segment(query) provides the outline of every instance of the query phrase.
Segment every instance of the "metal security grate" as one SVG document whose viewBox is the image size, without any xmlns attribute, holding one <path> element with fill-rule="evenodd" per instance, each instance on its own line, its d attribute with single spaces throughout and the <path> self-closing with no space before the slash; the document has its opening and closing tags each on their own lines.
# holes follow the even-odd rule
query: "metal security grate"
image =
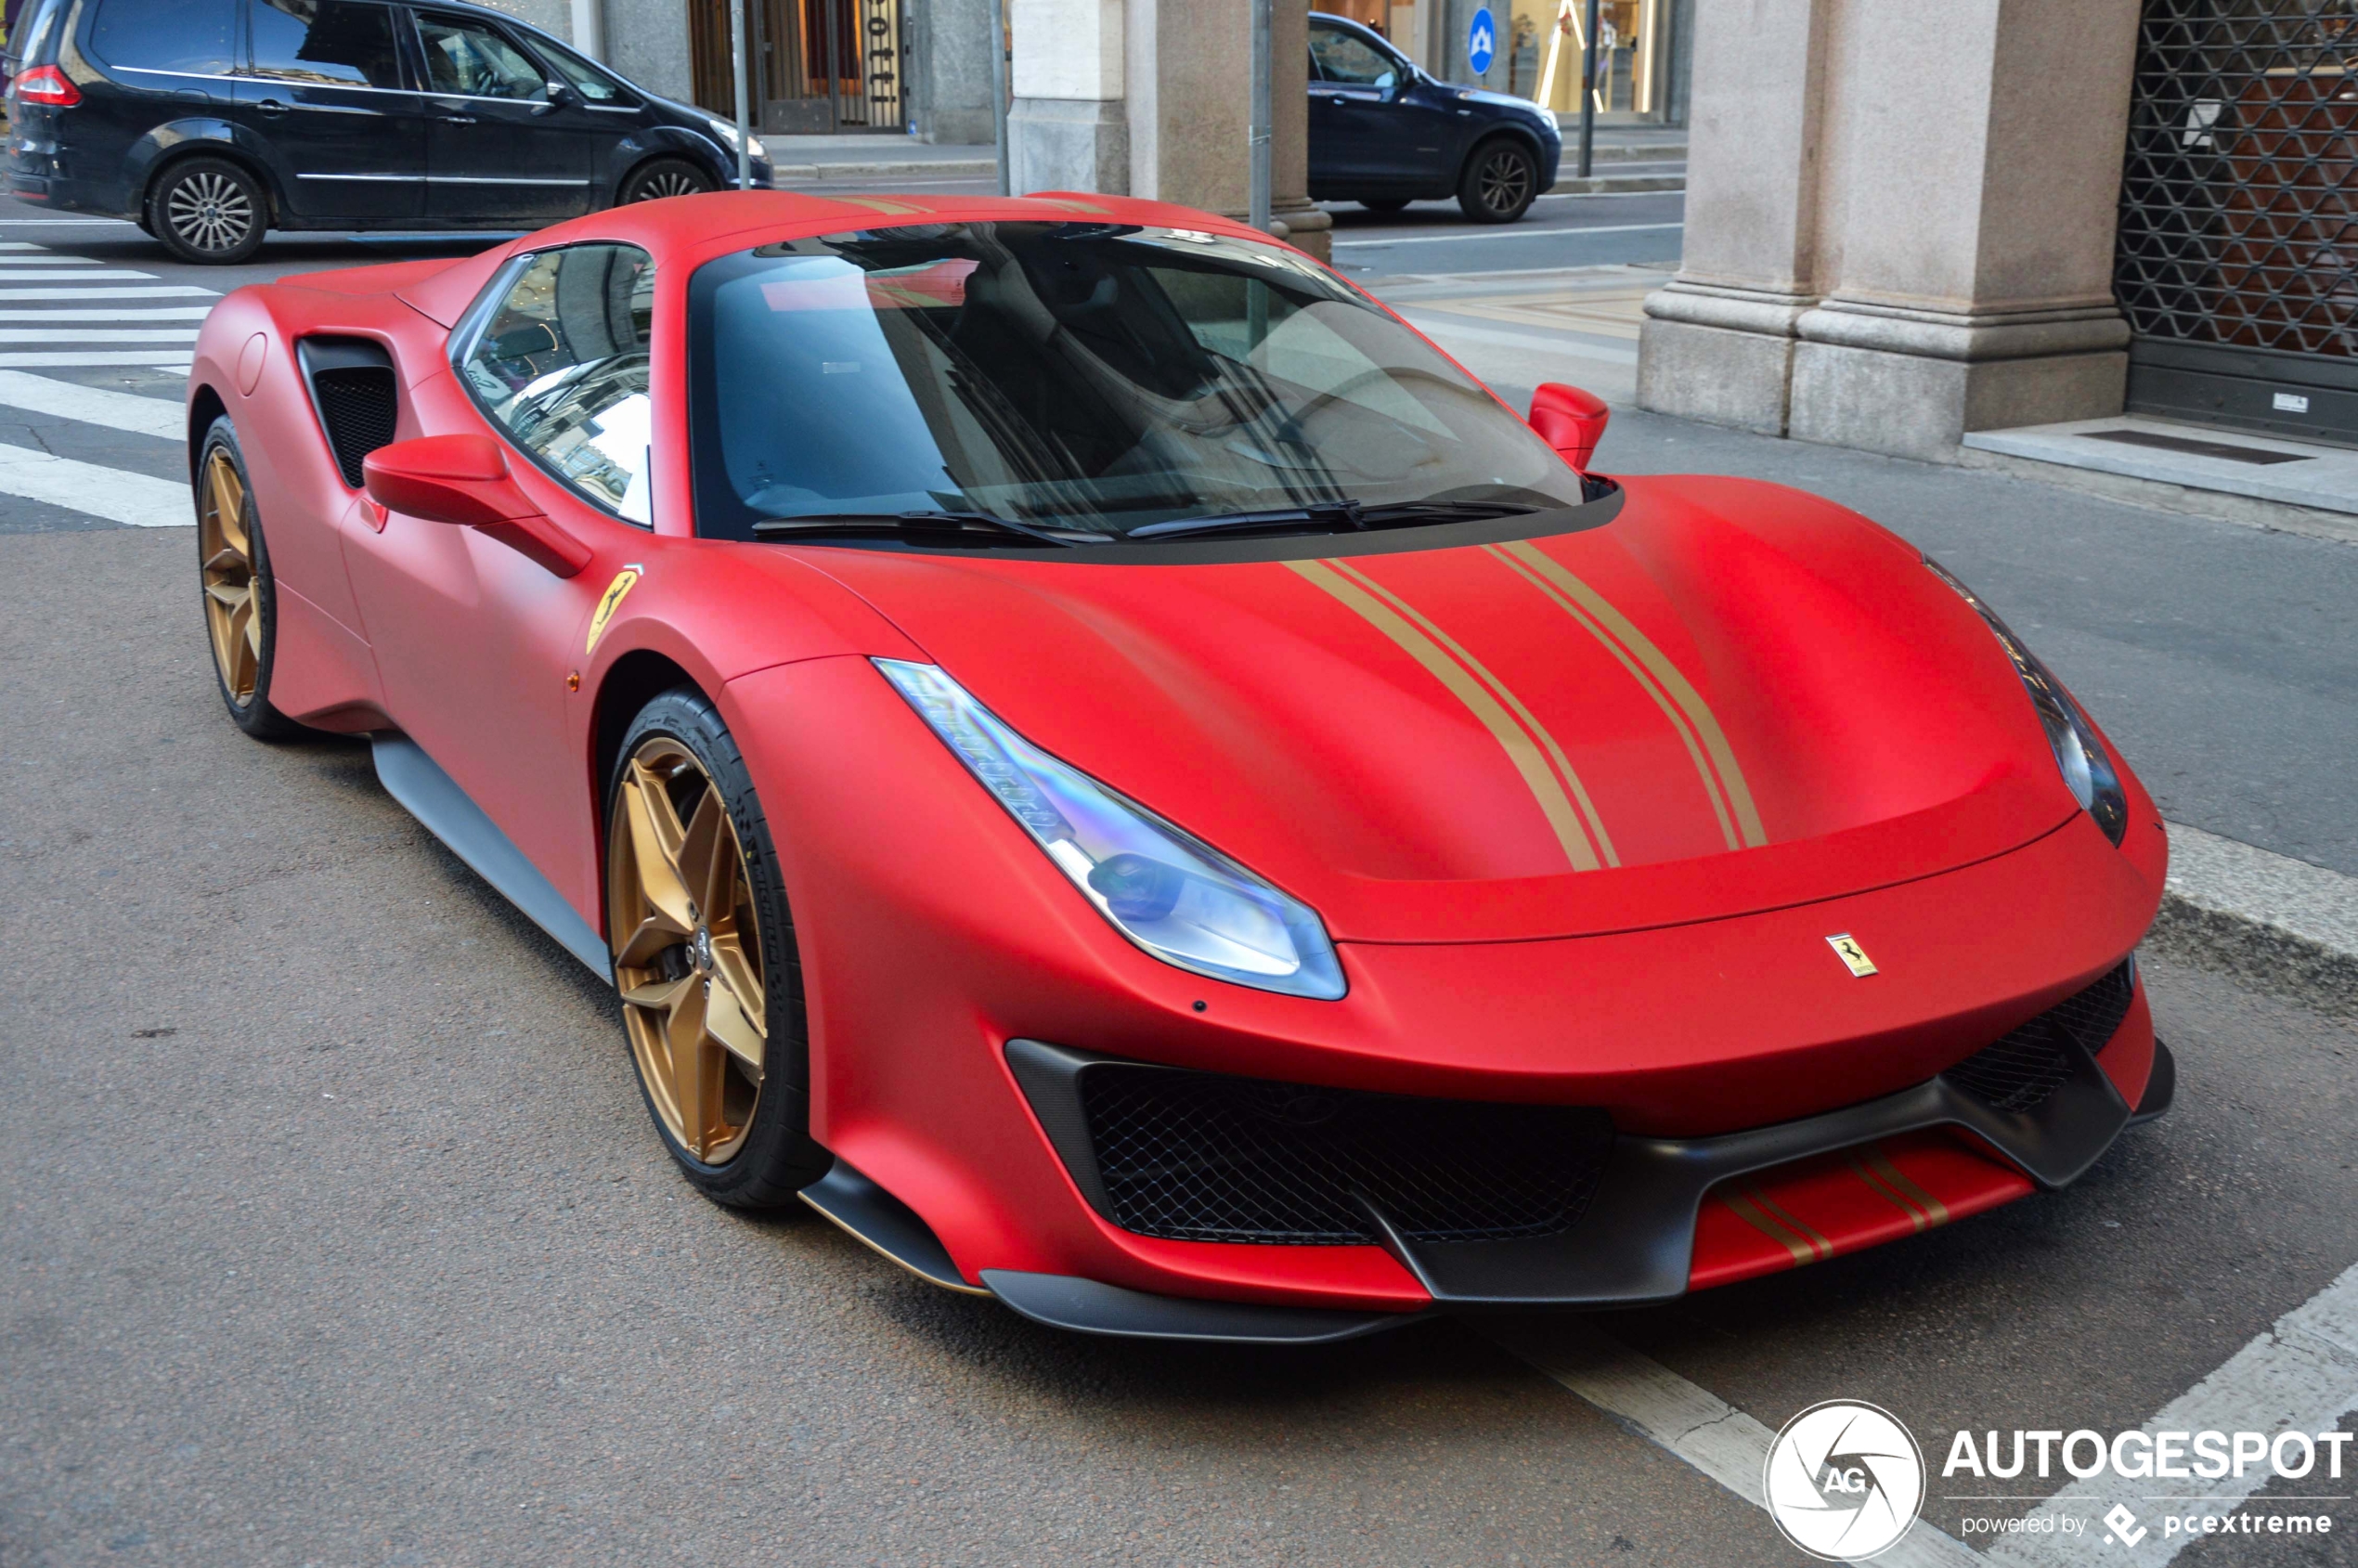
<svg viewBox="0 0 2358 1568">
<path fill-rule="evenodd" d="M 2134 993 L 2132 965 L 2126 961 L 2095 983 L 2012 1031 L 1944 1074 L 1954 1083 L 1999 1111 L 2020 1112 L 2035 1108 L 2067 1080 L 2073 1068 L 2066 1045 L 2075 1041 L 2091 1054 L 2101 1049 L 2119 1029 Z"/>
<path fill-rule="evenodd" d="M 357 490 L 364 483 L 363 460 L 367 455 L 395 441 L 398 415 L 393 369 L 366 366 L 320 369 L 314 373 L 313 384 L 322 421 L 346 485 Z"/>
<path fill-rule="evenodd" d="M 2146 0 L 2143 13 L 2119 210 L 2115 283 L 2117 298 L 2139 341 L 2132 352 L 2131 408 L 2210 417 L 2248 426 L 2352 438 L 2358 429 L 2343 402 L 2358 386 L 2358 6 L 2350 0 Z M 2312 408 L 2307 385 L 2321 388 L 2320 405 Z"/>
<path fill-rule="evenodd" d="M 1109 1065 L 1090 1068 L 1082 1077 L 1082 1109 L 1114 1222 L 1143 1235 L 1179 1239 L 1304 1245 L 1365 1244 L 1378 1239 L 1359 1199 L 1376 1207 L 1408 1238 L 1420 1241 L 1484 1240 L 1554 1235 L 1574 1225 L 1593 1196 L 1613 1137 L 1609 1117 L 1592 1109 L 1412 1098 L 1152 1068 Z"/>
</svg>

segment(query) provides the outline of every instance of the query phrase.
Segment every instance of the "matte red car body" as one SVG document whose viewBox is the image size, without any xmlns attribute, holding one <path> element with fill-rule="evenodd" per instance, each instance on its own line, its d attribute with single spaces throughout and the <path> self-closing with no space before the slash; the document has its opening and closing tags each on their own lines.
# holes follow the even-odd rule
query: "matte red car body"
<svg viewBox="0 0 2358 1568">
<path fill-rule="evenodd" d="M 665 660 L 717 701 L 772 820 L 810 988 L 813 1136 L 914 1209 L 971 1281 L 987 1268 L 1078 1276 L 1167 1295 L 1414 1309 L 1427 1295 L 1383 1250 L 1158 1241 L 1116 1228 L 1083 1201 L 1012 1080 L 1002 1047 L 1013 1036 L 1178 1066 L 1400 1094 L 1601 1106 L 1626 1132 L 1701 1137 L 1856 1104 L 1924 1081 L 2115 967 L 2157 908 L 2167 853 L 2154 806 L 2123 766 L 2131 823 L 2118 849 L 2067 794 L 2041 726 L 1985 623 L 1898 538 L 1827 501 L 1771 486 L 1721 478 L 1628 478 L 1613 522 L 1532 544 L 1610 603 L 1636 637 L 1581 622 L 1513 552 L 1471 548 L 1358 558 L 1352 567 L 1426 616 L 1560 739 L 1585 792 L 1590 870 L 1496 743 L 1407 654 L 1287 563 L 1133 566 L 992 553 L 957 558 L 694 539 L 686 462 L 683 291 L 697 264 L 760 242 L 909 221 L 1105 218 L 1246 233 L 1205 214 L 1113 198 L 848 201 L 750 192 L 616 208 L 451 266 L 423 262 L 291 279 L 224 299 L 202 330 L 191 380 L 192 435 L 218 410 L 235 417 L 279 587 L 275 705 L 314 726 L 407 732 L 601 931 L 602 721 L 623 672 Z M 397 366 L 400 437 L 496 435 L 450 372 L 445 336 L 511 253 L 590 239 L 627 240 L 655 258 L 654 529 L 601 513 L 518 456 L 509 479 L 583 558 L 569 577 L 477 530 L 386 515 L 343 483 L 322 438 L 291 345 L 316 331 L 379 341 Z M 1351 986 L 1341 1003 L 1271 994 L 1204 979 L 1153 960 L 1108 927 L 872 667 L 871 656 L 937 663 L 1027 738 L 1206 840 L 1320 912 Z M 1950 1218 L 2031 1190 L 2028 1181 L 1963 1137 L 1928 1134 L 1899 1152 Z M 1795 1262 L 1723 1215 L 1705 1216 L 1692 1282 L 1710 1285 Z M 2142 994 L 2100 1062 L 2134 1107 L 2155 1049 Z M 1909 1203 L 1843 1220 L 1848 1189 L 1825 1199 L 1833 1251 L 1908 1234 Z M 1689 682 L 1742 766 L 1740 789 L 1649 664 L 1645 643 Z M 592 610 L 626 565 L 641 574 L 591 646 Z M 1852 932 L 1882 972 L 1854 978 L 1826 941 Z M 1813 1168 L 1789 1173 L 1794 1204 L 1830 1183 Z M 249 391 L 236 371 L 257 334 L 266 345 Z"/>
</svg>

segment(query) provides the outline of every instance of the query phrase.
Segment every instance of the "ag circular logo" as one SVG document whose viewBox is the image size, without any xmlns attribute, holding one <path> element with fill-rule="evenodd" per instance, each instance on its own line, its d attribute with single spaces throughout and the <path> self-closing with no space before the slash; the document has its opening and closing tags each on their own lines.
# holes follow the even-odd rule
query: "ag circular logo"
<svg viewBox="0 0 2358 1568">
<path fill-rule="evenodd" d="M 1808 1407 L 1787 1422 L 1772 1443 L 1764 1471 L 1764 1497 L 1772 1518 L 1784 1536 L 1803 1552 L 1824 1561 L 1855 1562 L 1876 1556 L 1900 1540 L 1914 1523 L 1926 1483 L 1924 1462 L 1913 1437 L 1895 1417 L 1872 1405 L 1837 1399 Z"/>
</svg>

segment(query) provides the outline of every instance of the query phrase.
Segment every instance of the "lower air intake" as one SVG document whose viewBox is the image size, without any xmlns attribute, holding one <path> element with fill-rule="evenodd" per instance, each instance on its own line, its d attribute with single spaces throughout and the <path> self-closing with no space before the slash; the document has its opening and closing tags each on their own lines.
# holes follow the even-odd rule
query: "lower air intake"
<svg viewBox="0 0 2358 1568">
<path fill-rule="evenodd" d="M 1613 1138 L 1610 1118 L 1594 1109 L 1438 1100 L 1346 1091 L 1124 1064 L 1100 1064 L 1081 1074 L 1081 1104 L 1111 1219 L 1131 1232 L 1172 1239 L 1303 1245 L 1366 1244 L 1378 1239 L 1364 1206 L 1371 1205 L 1409 1240 L 1490 1240 L 1553 1235 L 1574 1225 L 1593 1196 Z"/>
<path fill-rule="evenodd" d="M 2126 961 L 2086 989 L 2012 1031 L 1989 1047 L 1946 1071 L 1945 1078 L 1995 1109 L 2015 1114 L 2034 1109 L 2067 1080 L 2073 1069 L 2067 1046 L 2074 1042 L 2092 1054 L 2101 1050 L 2121 1026 L 2135 990 L 2132 963 Z"/>
</svg>

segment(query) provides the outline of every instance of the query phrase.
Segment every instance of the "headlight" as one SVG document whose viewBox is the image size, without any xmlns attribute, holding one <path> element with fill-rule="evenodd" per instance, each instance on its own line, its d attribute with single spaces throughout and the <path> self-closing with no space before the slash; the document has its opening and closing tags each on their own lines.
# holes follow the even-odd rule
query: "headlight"
<svg viewBox="0 0 2358 1568">
<path fill-rule="evenodd" d="M 1322 1000 L 1340 999 L 1347 988 L 1333 948 L 1315 913 L 1181 830 L 1028 743 L 935 666 L 877 657 L 875 666 L 1093 905 L 1124 936 L 1152 955 L 1183 969 L 1239 985 Z"/>
<path fill-rule="evenodd" d="M 706 123 L 724 146 L 734 151 L 742 141 L 750 158 L 767 161 L 766 149 L 758 136 L 741 136 L 737 127 L 732 123 L 711 117 Z"/>
<path fill-rule="evenodd" d="M 2049 669 L 1971 590 L 1927 556 L 1923 563 L 1978 613 L 2007 654 L 2042 724 L 2066 783 L 2077 799 L 2117 847 L 2123 841 L 2128 811 L 2117 771 L 2084 713 Z"/>
</svg>

